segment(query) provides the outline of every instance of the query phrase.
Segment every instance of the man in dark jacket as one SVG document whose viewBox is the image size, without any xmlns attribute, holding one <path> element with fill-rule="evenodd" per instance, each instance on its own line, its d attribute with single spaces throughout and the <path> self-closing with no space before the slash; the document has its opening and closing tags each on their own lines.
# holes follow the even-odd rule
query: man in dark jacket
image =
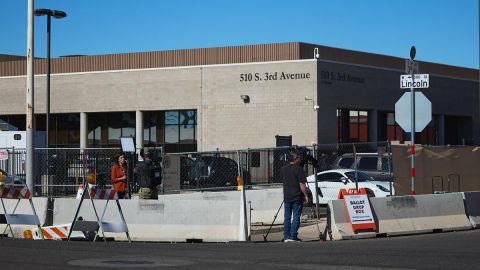
<svg viewBox="0 0 480 270">
<path fill-rule="evenodd" d="M 301 156 L 295 152 L 291 152 L 289 163 L 282 167 L 281 170 L 280 175 L 283 182 L 284 204 L 284 242 L 297 242 L 301 241 L 298 237 L 298 230 L 300 226 L 300 219 L 303 208 L 303 203 L 308 203 L 308 195 L 306 187 L 306 178 L 302 168 L 299 166 L 301 163 Z"/>
<path fill-rule="evenodd" d="M 146 153 L 141 148 L 140 155 L 143 159 L 143 161 L 138 162 L 135 168 L 135 172 L 138 177 L 138 181 L 140 185 L 139 196 L 140 199 L 158 199 L 158 193 L 155 181 L 152 178 L 152 170 L 153 164 L 150 153 Z"/>
</svg>

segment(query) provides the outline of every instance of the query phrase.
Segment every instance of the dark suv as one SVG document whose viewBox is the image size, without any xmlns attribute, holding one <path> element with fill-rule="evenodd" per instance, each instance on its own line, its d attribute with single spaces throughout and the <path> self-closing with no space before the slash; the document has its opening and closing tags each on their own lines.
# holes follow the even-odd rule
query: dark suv
<svg viewBox="0 0 480 270">
<path fill-rule="evenodd" d="M 183 188 L 193 187 L 191 188 L 202 187 L 216 187 L 233 186 L 237 185 L 238 167 L 237 162 L 230 158 L 214 156 L 202 156 L 195 159 L 185 158 L 181 160 L 182 166 L 181 183 Z"/>
<path fill-rule="evenodd" d="M 356 165 L 358 170 L 360 170 L 373 178 L 378 181 L 393 181 L 393 170 L 392 166 L 391 155 L 386 154 L 370 153 L 356 153 Z M 336 158 L 332 167 L 335 169 L 355 169 L 355 165 L 353 155 L 352 153 L 348 153 L 340 156 Z"/>
</svg>

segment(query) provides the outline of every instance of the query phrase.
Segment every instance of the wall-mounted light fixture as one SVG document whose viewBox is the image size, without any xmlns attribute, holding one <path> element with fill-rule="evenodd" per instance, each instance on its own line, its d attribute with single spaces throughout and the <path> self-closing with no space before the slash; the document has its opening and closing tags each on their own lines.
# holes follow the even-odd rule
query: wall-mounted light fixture
<svg viewBox="0 0 480 270">
<path fill-rule="evenodd" d="M 316 48 L 314 48 L 313 58 L 318 60 L 320 57 L 319 50 L 317 46 Z"/>
<path fill-rule="evenodd" d="M 307 101 L 311 101 L 313 106 L 313 108 L 315 111 L 319 109 L 319 107 L 317 104 L 316 106 L 314 100 L 310 98 L 307 96 L 305 96 L 305 100 Z"/>
<path fill-rule="evenodd" d="M 250 97 L 247 95 L 242 95 L 240 96 L 244 103 L 249 103 L 250 101 Z"/>
</svg>

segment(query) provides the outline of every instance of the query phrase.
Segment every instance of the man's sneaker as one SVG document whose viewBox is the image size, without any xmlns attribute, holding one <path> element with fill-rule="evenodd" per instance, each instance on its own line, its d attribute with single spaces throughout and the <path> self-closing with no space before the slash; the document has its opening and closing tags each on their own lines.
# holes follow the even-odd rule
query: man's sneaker
<svg viewBox="0 0 480 270">
<path fill-rule="evenodd" d="M 284 241 L 285 243 L 288 242 L 294 242 L 294 240 L 290 239 L 284 239 L 283 243 Z"/>
<path fill-rule="evenodd" d="M 290 241 L 288 242 L 302 242 L 302 240 L 298 238 L 293 238 L 295 239 L 289 239 Z"/>
</svg>

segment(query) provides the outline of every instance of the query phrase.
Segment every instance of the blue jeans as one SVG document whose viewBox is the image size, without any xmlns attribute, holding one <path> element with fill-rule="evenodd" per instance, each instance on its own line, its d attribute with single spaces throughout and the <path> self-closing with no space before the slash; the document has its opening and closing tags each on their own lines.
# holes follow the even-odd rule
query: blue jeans
<svg viewBox="0 0 480 270">
<path fill-rule="evenodd" d="M 299 201 L 288 202 L 284 202 L 284 239 L 296 239 L 298 235 L 298 230 L 300 226 L 300 218 L 303 208 L 303 201 L 299 200 Z M 291 220 L 292 218 L 292 212 L 293 214 L 293 220 Z"/>
</svg>

